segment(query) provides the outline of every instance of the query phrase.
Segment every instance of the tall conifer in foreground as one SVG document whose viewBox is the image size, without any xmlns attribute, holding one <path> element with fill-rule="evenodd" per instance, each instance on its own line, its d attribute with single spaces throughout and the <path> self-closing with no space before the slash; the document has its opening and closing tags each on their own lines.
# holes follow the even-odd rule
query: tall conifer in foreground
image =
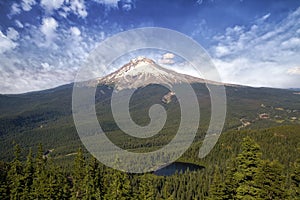
<svg viewBox="0 0 300 200">
<path fill-rule="evenodd" d="M 20 146 L 17 143 L 14 148 L 14 160 L 12 161 L 10 165 L 10 169 L 8 172 L 8 180 L 10 192 L 10 199 L 15 200 L 17 200 L 21 198 L 23 194 L 24 183 L 23 178 L 23 171 L 22 164 L 20 160 L 20 156 L 21 150 Z"/>
<path fill-rule="evenodd" d="M 291 175 L 291 182 L 292 180 L 291 187 L 291 198 L 295 200 L 300 200 L 300 159 L 298 159 L 294 164 L 294 169 Z"/>
<path fill-rule="evenodd" d="M 72 199 L 75 199 L 82 198 L 84 191 L 84 179 L 86 171 L 84 170 L 86 169 L 85 166 L 86 165 L 85 160 L 83 153 L 83 149 L 79 148 L 75 160 L 73 173 L 72 180 L 73 185 L 72 190 Z"/>
<path fill-rule="evenodd" d="M 263 162 L 263 163 L 261 172 L 257 178 L 257 182 L 259 183 L 261 189 L 260 192 L 260 198 L 272 200 L 278 200 L 285 199 L 287 198 L 287 194 L 285 188 L 285 177 L 283 174 L 283 166 L 277 161 L 273 161 L 271 162 L 267 160 Z"/>
<path fill-rule="evenodd" d="M 261 191 L 260 187 L 256 181 L 258 175 L 259 175 L 262 165 L 261 153 L 259 145 L 253 141 L 250 137 L 243 138 L 242 147 L 242 152 L 237 156 L 236 160 L 237 166 L 237 170 L 234 174 L 234 178 L 237 183 L 236 194 L 236 199 L 253 199 L 257 200 Z"/>
</svg>

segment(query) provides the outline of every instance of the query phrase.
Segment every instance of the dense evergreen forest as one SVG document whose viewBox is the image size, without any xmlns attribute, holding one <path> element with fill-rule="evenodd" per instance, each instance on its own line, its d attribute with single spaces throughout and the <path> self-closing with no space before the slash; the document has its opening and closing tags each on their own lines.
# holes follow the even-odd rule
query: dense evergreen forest
<svg viewBox="0 0 300 200">
<path fill-rule="evenodd" d="M 14 159 L 8 163 L 2 162 L 0 166 L 0 199 L 144 199 L 209 199 L 213 200 L 222 199 L 300 199 L 300 166 L 299 131 L 299 126 L 289 126 L 255 131 L 246 130 L 241 132 L 237 131 L 224 134 L 215 149 L 203 164 L 205 169 L 191 172 L 179 173 L 167 177 L 157 176 L 152 173 L 140 174 L 128 174 L 104 166 L 80 148 L 74 157 L 72 168 L 64 168 L 50 156 L 45 156 L 43 147 L 39 144 L 37 152 L 28 151 L 27 156 L 23 159 L 24 150 L 16 143 L 14 150 Z M 282 155 L 288 147 L 296 150 L 286 155 Z M 193 146 L 186 154 L 193 155 Z M 221 150 L 224 145 L 227 149 L 235 149 L 232 151 Z M 196 161 L 184 155 L 185 160 Z"/>
</svg>

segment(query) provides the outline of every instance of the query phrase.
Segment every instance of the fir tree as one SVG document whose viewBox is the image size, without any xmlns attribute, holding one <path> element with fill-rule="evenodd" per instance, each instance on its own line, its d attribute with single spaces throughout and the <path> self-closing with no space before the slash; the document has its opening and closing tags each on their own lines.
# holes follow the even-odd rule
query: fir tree
<svg viewBox="0 0 300 200">
<path fill-rule="evenodd" d="M 112 170 L 110 174 L 108 174 L 108 180 L 110 181 L 106 182 L 109 184 L 105 195 L 104 194 L 104 199 L 109 200 L 114 199 L 123 200 L 127 200 L 131 198 L 131 190 L 130 181 L 127 174 L 118 170 Z"/>
<path fill-rule="evenodd" d="M 86 172 L 84 180 L 85 192 L 83 199 L 92 200 L 98 200 L 102 199 L 102 179 L 101 174 L 99 169 L 99 165 L 97 161 L 93 156 L 91 160 L 89 163 L 86 167 Z"/>
<path fill-rule="evenodd" d="M 236 179 L 234 179 L 234 175 L 237 171 L 237 163 L 235 159 L 230 159 L 228 163 L 227 164 L 226 171 L 224 177 L 224 196 L 221 198 L 226 199 L 235 199 L 236 193 L 237 192 L 236 189 L 238 187 L 238 183 Z"/>
<path fill-rule="evenodd" d="M 72 178 L 73 180 L 72 195 L 72 199 L 75 199 L 82 198 L 84 191 L 84 185 L 83 183 L 85 175 L 85 159 L 83 155 L 83 152 L 81 148 L 79 148 L 79 149 L 76 156 L 74 166 L 73 174 Z"/>
<path fill-rule="evenodd" d="M 298 159 L 294 164 L 294 169 L 291 175 L 292 184 L 291 185 L 291 193 L 290 191 L 292 199 L 299 200 L 300 200 L 300 159 Z"/>
<path fill-rule="evenodd" d="M 262 168 L 261 172 L 257 178 L 257 181 L 260 185 L 261 189 L 260 194 L 260 198 L 264 199 L 275 200 L 287 199 L 287 194 L 284 187 L 285 187 L 285 178 L 283 174 L 283 166 L 277 161 L 273 161 L 271 162 L 267 160 L 263 162 Z"/>
<path fill-rule="evenodd" d="M 218 166 L 216 166 L 215 169 L 214 173 L 213 182 L 211 186 L 210 185 L 209 194 L 209 198 L 207 199 L 214 200 L 220 200 L 224 199 L 225 196 L 226 198 L 225 190 L 225 186 Z"/>
<path fill-rule="evenodd" d="M 38 147 L 38 151 L 35 160 L 35 169 L 33 182 L 32 187 L 32 195 L 34 198 L 35 199 L 43 199 L 47 197 L 47 191 L 46 191 L 48 186 L 46 182 L 48 177 L 47 178 L 46 164 L 46 160 L 43 155 L 43 148 L 42 144 L 39 144 Z"/>
<path fill-rule="evenodd" d="M 23 194 L 24 183 L 23 178 L 23 171 L 22 164 L 20 160 L 20 156 L 21 150 L 20 146 L 17 143 L 14 148 L 14 159 L 11 163 L 10 165 L 10 169 L 8 172 L 9 187 L 10 193 L 10 199 L 15 200 L 17 200 L 21 198 Z"/>
<path fill-rule="evenodd" d="M 34 167 L 32 151 L 30 147 L 30 149 L 27 158 L 24 170 L 24 192 L 23 196 L 26 198 L 29 198 L 31 195 L 31 190 L 33 182 L 34 171 Z"/>
<path fill-rule="evenodd" d="M 234 174 L 234 178 L 237 182 L 238 186 L 236 189 L 236 199 L 251 199 L 255 200 L 259 199 L 260 193 L 261 192 L 258 184 L 256 181 L 256 177 L 260 173 L 262 162 L 261 157 L 262 153 L 261 153 L 259 145 L 254 142 L 250 137 L 247 137 L 243 139 L 242 148 L 242 152 L 238 155 L 236 160 L 237 164 L 237 170 Z"/>
<path fill-rule="evenodd" d="M 163 190 L 163 194 L 164 198 L 168 200 L 172 200 L 174 199 L 172 194 L 171 183 L 168 178 L 166 178 L 164 184 Z"/>
<path fill-rule="evenodd" d="M 5 163 L 0 161 L 0 199 L 7 200 L 9 199 L 9 190 L 7 177 L 8 165 Z"/>
<path fill-rule="evenodd" d="M 71 198 L 71 190 L 69 182 L 67 178 L 67 175 L 61 170 L 60 169 L 60 173 L 57 174 L 57 180 L 58 184 L 60 187 L 60 188 L 57 195 L 59 198 L 57 199 L 61 199 L 66 200 Z"/>
<path fill-rule="evenodd" d="M 139 185 L 139 191 L 138 196 L 137 198 L 141 200 L 154 200 L 155 195 L 154 194 L 154 188 L 153 183 L 150 177 L 146 174 L 144 174 L 141 178 Z"/>
<path fill-rule="evenodd" d="M 51 158 L 48 158 L 46 170 L 46 174 L 45 172 L 47 178 L 44 181 L 46 186 L 44 190 L 44 197 L 48 199 L 69 199 L 70 195 L 69 194 L 70 192 L 68 186 L 67 181 L 65 177 L 63 177 L 61 170 L 53 164 Z"/>
</svg>

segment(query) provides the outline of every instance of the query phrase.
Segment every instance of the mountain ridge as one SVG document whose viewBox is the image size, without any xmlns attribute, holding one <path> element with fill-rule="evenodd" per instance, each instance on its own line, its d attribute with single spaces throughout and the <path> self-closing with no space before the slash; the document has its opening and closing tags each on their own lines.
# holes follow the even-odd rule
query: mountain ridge
<svg viewBox="0 0 300 200">
<path fill-rule="evenodd" d="M 132 60 L 114 72 L 109 74 L 106 76 L 98 79 L 97 82 L 99 84 L 116 84 L 116 90 L 129 89 L 136 89 L 140 87 L 143 87 L 150 84 L 158 84 L 165 85 L 171 88 L 173 84 L 188 83 L 196 82 L 205 83 L 204 79 L 194 77 L 187 75 L 181 74 L 169 69 L 164 68 L 159 65 L 154 61 L 148 58 L 144 57 L 138 57 Z"/>
<path fill-rule="evenodd" d="M 224 85 L 237 87 L 241 87 L 243 86 L 232 84 L 226 84 L 219 82 L 214 81 L 200 78 L 185 74 L 179 73 L 173 70 L 165 68 L 161 66 L 151 59 L 144 57 L 138 57 L 131 60 L 127 63 L 117 70 L 103 77 L 97 79 L 96 84 L 104 84 L 102 85 L 116 84 L 116 90 L 129 89 L 136 89 L 151 84 L 158 84 L 165 85 L 171 88 L 173 84 L 190 83 L 199 83 L 219 85 Z"/>
</svg>

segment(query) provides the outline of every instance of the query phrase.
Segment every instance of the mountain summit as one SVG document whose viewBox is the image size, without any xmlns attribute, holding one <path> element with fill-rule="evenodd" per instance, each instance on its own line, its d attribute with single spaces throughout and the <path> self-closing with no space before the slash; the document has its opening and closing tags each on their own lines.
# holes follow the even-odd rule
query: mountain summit
<svg viewBox="0 0 300 200">
<path fill-rule="evenodd" d="M 160 66 L 154 61 L 148 58 L 142 57 L 138 57 L 133 59 L 118 70 L 98 80 L 98 84 L 115 84 L 117 90 L 128 89 L 134 89 L 146 86 L 150 84 L 157 84 L 166 85 L 170 87 L 175 84 L 187 82 L 188 83 L 195 82 L 199 82 L 203 83 L 206 82 L 202 79 L 178 73 L 172 70 L 164 68 Z"/>
</svg>

